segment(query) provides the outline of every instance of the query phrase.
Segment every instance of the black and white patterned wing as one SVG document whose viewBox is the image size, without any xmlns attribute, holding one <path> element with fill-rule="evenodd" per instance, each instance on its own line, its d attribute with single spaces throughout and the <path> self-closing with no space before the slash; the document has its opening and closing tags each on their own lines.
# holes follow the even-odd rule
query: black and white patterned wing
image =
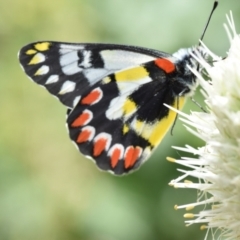
<svg viewBox="0 0 240 240">
<path fill-rule="evenodd" d="M 45 87 L 51 94 L 55 96 L 65 105 L 69 108 L 72 109 L 80 99 L 82 95 L 86 90 L 105 77 L 114 72 L 150 61 L 160 57 L 168 57 L 171 55 L 158 51 L 145 48 L 121 45 L 107 44 L 83 44 L 52 42 L 47 41 L 43 42 L 37 42 L 29 44 L 22 48 L 19 53 L 19 58 L 21 65 L 28 76 L 35 82 Z"/>
</svg>

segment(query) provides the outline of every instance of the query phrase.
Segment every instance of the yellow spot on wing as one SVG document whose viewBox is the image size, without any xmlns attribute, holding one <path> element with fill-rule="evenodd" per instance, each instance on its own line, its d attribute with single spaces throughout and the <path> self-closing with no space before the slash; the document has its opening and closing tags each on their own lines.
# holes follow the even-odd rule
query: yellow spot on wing
<svg viewBox="0 0 240 240">
<path fill-rule="evenodd" d="M 143 128 L 145 124 L 143 121 L 137 120 L 136 121 L 135 126 L 133 127 L 135 127 L 137 132 L 140 133 L 141 133 Z"/>
<path fill-rule="evenodd" d="M 34 76 L 38 76 L 43 74 L 43 73 L 42 69 L 38 69 L 35 73 Z"/>
<path fill-rule="evenodd" d="M 159 121 L 152 125 L 152 134 L 147 139 L 151 144 L 151 145 L 155 147 L 159 144 L 174 121 L 176 116 L 176 112 L 169 110 L 169 112 L 167 116 Z M 185 97 L 179 97 L 178 101 L 178 105 L 177 103 L 177 99 L 175 99 L 175 101 L 173 105 L 171 105 L 175 108 L 182 109 L 183 106 L 185 102 Z M 144 136 L 144 132 L 143 135 L 144 139 L 145 138 Z"/>
<path fill-rule="evenodd" d="M 103 77 L 102 84 L 107 84 L 111 82 L 111 81 L 110 77 L 105 77 L 104 79 Z"/>
<path fill-rule="evenodd" d="M 140 133 L 141 136 L 145 139 L 152 143 L 150 140 L 151 137 L 154 133 L 156 127 L 159 123 L 159 121 L 155 123 L 150 124 L 152 123 L 145 123 L 145 125 L 143 127 L 142 131 Z"/>
<path fill-rule="evenodd" d="M 34 45 L 35 49 L 39 51 L 45 51 L 49 49 L 50 43 L 48 42 L 41 42 L 43 43 L 38 43 Z"/>
<path fill-rule="evenodd" d="M 31 65 L 37 64 L 37 63 L 41 62 L 41 59 L 37 53 L 31 60 L 28 64 Z"/>
<path fill-rule="evenodd" d="M 125 124 L 124 123 L 123 130 L 123 134 L 125 134 L 129 131 L 129 127 Z"/>
<path fill-rule="evenodd" d="M 124 115 L 128 115 L 127 116 L 132 114 L 133 113 L 137 110 L 135 102 L 134 102 L 131 100 L 127 98 L 125 102 L 124 101 L 123 109 Z"/>
<path fill-rule="evenodd" d="M 37 51 L 33 49 L 30 49 L 25 52 L 27 55 L 32 55 L 36 53 Z"/>
<path fill-rule="evenodd" d="M 137 134 L 143 137 L 143 130 L 148 124 L 144 121 L 139 120 L 139 119 L 136 118 L 132 120 L 130 124 L 130 128 L 134 130 Z M 147 138 L 146 136 L 143 138 L 148 139 L 149 135 Z"/>
<path fill-rule="evenodd" d="M 34 75 L 35 76 L 42 75 L 42 74 L 41 70 L 37 70 Z"/>
<path fill-rule="evenodd" d="M 138 67 L 132 68 L 116 73 L 115 72 L 115 77 L 116 81 L 124 81 L 131 80 L 129 81 L 135 80 L 139 80 L 139 79 L 147 77 L 149 75 L 147 71 L 144 67 L 140 66 Z"/>
</svg>

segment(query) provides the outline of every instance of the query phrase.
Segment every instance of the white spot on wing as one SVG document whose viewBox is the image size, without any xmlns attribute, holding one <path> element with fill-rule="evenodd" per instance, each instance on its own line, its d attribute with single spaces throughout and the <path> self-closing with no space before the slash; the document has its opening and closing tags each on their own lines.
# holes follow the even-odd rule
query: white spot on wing
<svg viewBox="0 0 240 240">
<path fill-rule="evenodd" d="M 73 51 L 72 49 L 62 48 L 64 49 L 59 49 L 59 51 L 60 55 L 64 55 Z"/>
<path fill-rule="evenodd" d="M 60 44 L 60 50 L 63 51 L 68 51 L 66 50 L 70 51 L 75 50 L 80 50 L 84 49 L 84 46 L 79 44 L 80 45 L 76 44 Z"/>
<path fill-rule="evenodd" d="M 144 149 L 142 156 L 142 161 L 144 162 L 148 159 L 152 152 L 153 151 L 149 148 L 151 147 L 148 147 Z"/>
<path fill-rule="evenodd" d="M 72 75 L 82 71 L 83 69 L 78 67 L 78 62 L 76 61 L 68 65 L 62 67 L 62 70 L 64 74 L 68 75 Z"/>
<path fill-rule="evenodd" d="M 79 68 L 78 63 L 79 58 L 77 52 L 78 51 L 71 51 L 66 53 L 60 57 L 60 64 L 62 67 L 62 71 L 67 75 L 71 75 L 79 72 L 82 71 L 82 68 Z M 65 52 L 67 51 L 65 50 L 64 50 Z M 62 49 L 61 51 L 63 51 Z"/>
<path fill-rule="evenodd" d="M 93 68 L 85 70 L 83 72 L 85 76 L 88 80 L 88 81 L 91 86 L 103 78 L 107 75 L 108 75 L 109 71 L 108 71 L 105 69 L 96 69 Z"/>
<path fill-rule="evenodd" d="M 76 83 L 71 81 L 67 81 L 62 85 L 61 89 L 58 94 L 62 94 L 61 95 L 65 94 L 69 92 L 73 92 L 71 91 L 75 90 Z"/>
<path fill-rule="evenodd" d="M 83 58 L 81 63 L 79 63 L 79 67 L 80 66 L 84 68 L 89 68 L 93 65 L 89 62 L 91 62 L 91 51 L 83 51 L 82 54 L 83 54 Z"/>
<path fill-rule="evenodd" d="M 60 64 L 61 66 L 65 66 L 70 64 L 74 62 L 79 60 L 79 58 L 77 54 L 77 51 L 72 51 L 70 52 L 69 52 L 65 54 L 60 57 Z"/>
<path fill-rule="evenodd" d="M 73 101 L 73 107 L 75 107 L 81 98 L 81 96 L 79 96 L 75 97 L 75 99 Z"/>
<path fill-rule="evenodd" d="M 138 53 L 122 50 L 102 50 L 100 53 L 100 54 L 104 61 L 104 64 L 105 68 L 110 69 L 121 69 L 126 68 L 130 66 L 138 65 L 145 62 L 151 61 L 155 59 L 154 57 Z M 110 62 L 109 60 L 110 58 Z"/>
<path fill-rule="evenodd" d="M 106 116 L 109 120 L 113 120 L 121 118 L 123 115 L 123 106 L 126 100 L 126 97 L 128 96 L 120 96 L 122 97 L 117 97 L 111 100 L 109 107 L 106 112 L 105 114 Z"/>
<path fill-rule="evenodd" d="M 49 66 L 45 65 L 42 66 L 38 69 L 34 75 L 36 76 L 41 75 L 47 74 L 49 71 Z"/>
<path fill-rule="evenodd" d="M 48 85 L 46 84 L 51 84 L 57 82 L 59 80 L 59 76 L 57 75 L 51 75 L 47 80 L 45 84 Z"/>
</svg>

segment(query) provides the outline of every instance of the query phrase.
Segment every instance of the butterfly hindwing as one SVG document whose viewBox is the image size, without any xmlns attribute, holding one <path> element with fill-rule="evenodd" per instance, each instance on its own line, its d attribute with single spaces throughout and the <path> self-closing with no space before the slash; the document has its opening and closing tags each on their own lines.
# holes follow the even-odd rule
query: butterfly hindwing
<svg viewBox="0 0 240 240">
<path fill-rule="evenodd" d="M 177 98 L 174 94 L 167 78 L 166 72 L 157 66 L 154 60 L 140 65 L 122 70 L 109 75 L 96 83 L 85 92 L 80 100 L 72 111 L 68 116 L 67 123 L 69 130 L 70 137 L 83 154 L 95 160 L 97 165 L 103 170 L 107 170 L 117 174 L 123 174 L 138 168 L 150 155 L 155 148 L 160 142 L 177 115 L 162 104 L 165 103 L 179 108 L 183 106 L 184 98 Z"/>
<path fill-rule="evenodd" d="M 100 80 L 106 76 L 116 71 L 150 61 L 158 57 L 165 57 L 169 56 L 168 54 L 154 50 L 143 48 L 130 46 L 109 44 L 75 44 L 56 42 L 44 42 L 36 42 L 28 45 L 22 48 L 19 54 L 20 63 L 28 76 L 35 82 L 45 87 L 49 92 L 55 96 L 65 105 L 71 109 L 78 101 L 81 97 L 83 92 Z"/>
</svg>

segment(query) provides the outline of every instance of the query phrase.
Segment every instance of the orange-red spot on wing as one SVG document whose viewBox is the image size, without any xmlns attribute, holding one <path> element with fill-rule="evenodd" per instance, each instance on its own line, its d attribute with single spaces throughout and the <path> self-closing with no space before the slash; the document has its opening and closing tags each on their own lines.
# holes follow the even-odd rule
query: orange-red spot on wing
<svg viewBox="0 0 240 240">
<path fill-rule="evenodd" d="M 140 147 L 135 147 L 131 146 L 127 148 L 125 155 L 124 162 L 124 166 L 126 169 L 132 167 L 134 165 L 141 154 L 142 150 Z"/>
<path fill-rule="evenodd" d="M 76 141 L 78 143 L 80 143 L 88 141 L 88 139 L 89 139 L 91 135 L 91 131 L 90 131 L 86 129 L 84 130 L 83 130 L 80 132 Z"/>
<path fill-rule="evenodd" d="M 131 164 L 132 158 L 134 152 L 134 148 L 132 147 L 128 147 L 127 151 L 125 155 L 124 162 L 124 166 L 125 168 L 129 168 Z"/>
<path fill-rule="evenodd" d="M 111 165 L 113 169 L 117 164 L 120 158 L 121 154 L 121 150 L 119 148 L 115 148 L 112 153 L 111 156 Z"/>
<path fill-rule="evenodd" d="M 71 125 L 71 127 L 79 127 L 84 125 L 90 121 L 88 120 L 92 117 L 91 116 L 89 112 L 84 112 L 82 113 L 75 119 Z"/>
<path fill-rule="evenodd" d="M 103 138 L 99 138 L 94 144 L 93 149 L 93 156 L 97 157 L 98 156 L 105 150 L 107 142 L 107 139 Z"/>
<path fill-rule="evenodd" d="M 83 104 L 90 105 L 95 103 L 99 101 L 102 95 L 102 93 L 100 89 L 95 89 L 93 90 L 85 97 L 81 100 L 81 104 Z"/>
<path fill-rule="evenodd" d="M 163 58 L 159 58 L 155 60 L 155 64 L 160 68 L 167 73 L 170 73 L 174 71 L 175 69 L 175 67 L 174 62 L 173 64 L 170 60 Z"/>
</svg>

